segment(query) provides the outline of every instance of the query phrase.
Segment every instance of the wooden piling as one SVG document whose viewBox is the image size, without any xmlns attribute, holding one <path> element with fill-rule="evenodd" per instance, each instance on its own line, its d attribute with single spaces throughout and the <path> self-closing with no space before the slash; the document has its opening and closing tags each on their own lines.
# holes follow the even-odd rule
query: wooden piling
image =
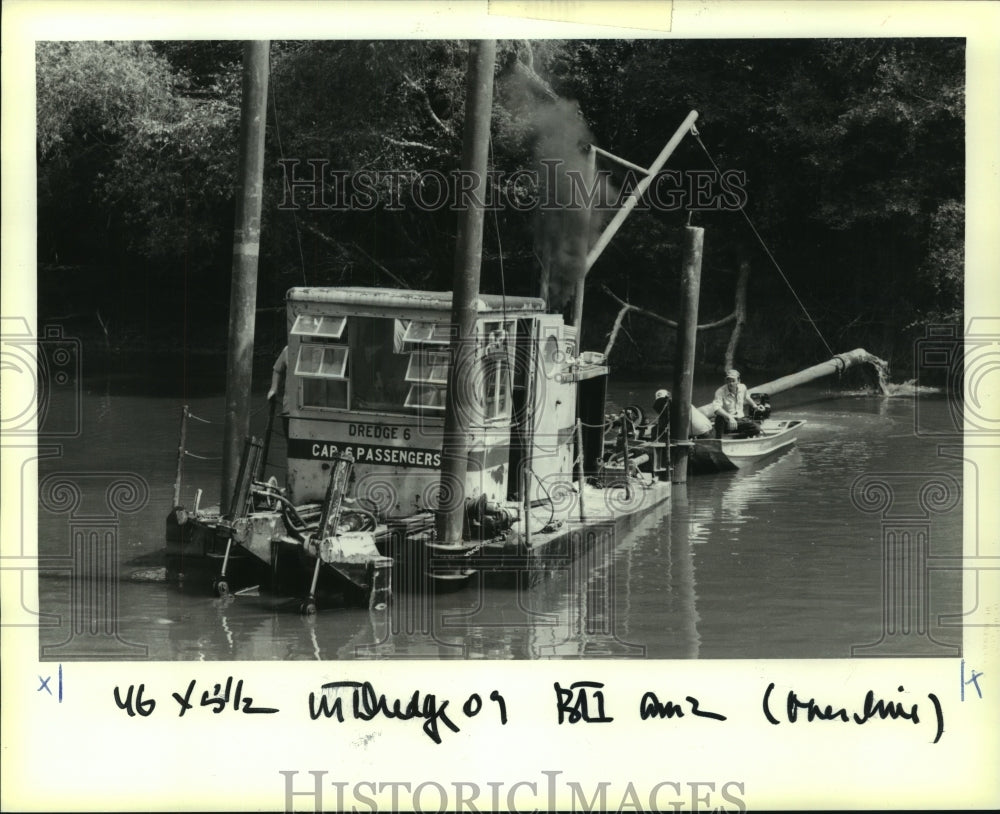
<svg viewBox="0 0 1000 814">
<path fill-rule="evenodd" d="M 187 421 L 189 414 L 189 409 L 188 405 L 184 405 L 182 413 L 181 424 L 179 436 L 178 451 L 175 482 L 173 496 L 173 507 L 176 508 L 180 506 L 180 497 L 183 469 L 183 463 L 186 452 L 186 441 Z"/>
<path fill-rule="evenodd" d="M 227 368 L 226 405 L 220 506 L 223 516 L 230 510 L 229 503 L 235 488 L 243 440 L 249 433 L 258 264 L 268 77 L 269 40 L 248 42 L 244 45 L 239 156 L 239 167 L 234 234 Z"/>
<path fill-rule="evenodd" d="M 471 180 L 469 197 L 459 215 L 453 284 L 452 323 L 455 333 L 452 342 L 452 361 L 446 398 L 441 466 L 441 499 L 445 504 L 437 516 L 437 537 L 439 545 L 460 547 L 463 539 L 464 494 L 468 465 L 470 412 L 471 405 L 462 401 L 459 394 L 472 388 L 463 387 L 463 378 L 474 375 L 477 308 L 481 270 L 485 195 L 496 48 L 495 40 L 470 41 L 466 82 L 466 97 L 462 160 L 462 176 Z"/>
<path fill-rule="evenodd" d="M 673 475 L 673 483 L 685 483 L 687 479 L 687 465 L 690 448 L 690 422 L 692 405 L 693 383 L 704 233 L 704 228 L 687 226 L 685 230 L 681 290 L 681 311 L 677 335 L 677 343 L 673 382 L 674 392 L 673 404 L 676 408 L 671 411 L 671 427 Z"/>
</svg>

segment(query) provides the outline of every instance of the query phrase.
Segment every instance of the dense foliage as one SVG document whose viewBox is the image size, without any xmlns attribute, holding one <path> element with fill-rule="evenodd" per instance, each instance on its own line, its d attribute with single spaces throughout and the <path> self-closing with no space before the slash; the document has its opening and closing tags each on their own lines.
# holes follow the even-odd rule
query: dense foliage
<svg viewBox="0 0 1000 814">
<path fill-rule="evenodd" d="M 714 168 L 745 172 L 746 213 L 834 352 L 863 346 L 905 371 L 925 324 L 961 319 L 964 221 L 964 43 L 960 40 L 510 41 L 498 45 L 490 166 L 507 177 L 552 158 L 583 168 L 582 146 L 589 142 L 646 167 L 691 109 L 698 109 L 700 140 L 686 137 L 667 166 L 690 173 Z M 40 318 L 60 318 L 76 334 L 103 336 L 110 347 L 224 348 L 239 118 L 241 46 L 232 42 L 150 43 L 65 42 L 37 45 L 38 234 Z M 282 293 L 291 285 L 374 284 L 450 289 L 457 213 L 447 206 L 414 204 L 438 198 L 436 184 L 460 165 L 466 49 L 463 42 L 272 42 L 259 306 L 261 335 L 280 342 Z M 752 268 L 748 323 L 737 359 L 743 366 L 780 368 L 826 358 L 823 343 L 740 211 L 692 206 L 638 207 L 587 278 L 586 345 L 601 348 L 618 307 L 602 290 L 675 318 L 682 229 L 687 222 L 707 228 L 700 321 L 716 320 L 733 310 L 733 285 L 741 262 Z M 577 217 L 522 205 L 526 189 L 501 183 L 494 189 L 500 205 L 486 215 L 483 290 L 532 295 L 575 263 Z M 661 324 L 633 315 L 615 349 L 619 364 L 669 363 L 671 338 Z M 701 360 L 719 365 L 729 331 L 702 332 Z M 287 181 L 309 177 L 315 166 L 326 170 L 318 206 L 314 190 Z M 635 182 L 602 158 L 597 168 L 613 171 L 610 196 Z M 608 218 L 594 213 L 589 222 L 594 231 Z"/>
</svg>

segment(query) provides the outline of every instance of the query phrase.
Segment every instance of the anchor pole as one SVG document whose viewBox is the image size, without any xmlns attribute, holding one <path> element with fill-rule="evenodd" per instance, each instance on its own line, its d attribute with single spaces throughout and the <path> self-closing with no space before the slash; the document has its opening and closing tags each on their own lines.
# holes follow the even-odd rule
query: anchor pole
<svg viewBox="0 0 1000 814">
<path fill-rule="evenodd" d="M 249 428 L 261 211 L 268 74 L 269 40 L 245 42 L 243 60 L 238 186 L 236 199 L 227 365 L 226 404 L 220 510 L 222 515 L 227 514 L 236 483 L 240 453 Z"/>
<path fill-rule="evenodd" d="M 704 228 L 687 226 L 685 230 L 681 290 L 681 312 L 677 334 L 677 342 L 673 384 L 675 393 L 674 404 L 676 408 L 671 411 L 671 426 L 673 477 L 673 483 L 685 483 L 687 479 L 687 465 L 690 448 L 690 426 L 701 272 L 704 236 Z"/>
<path fill-rule="evenodd" d="M 459 547 L 462 543 L 465 487 L 468 465 L 470 412 L 479 407 L 462 398 L 463 393 L 472 394 L 476 389 L 468 385 L 476 373 L 476 320 L 481 271 L 485 196 L 496 45 L 494 40 L 470 41 L 466 82 L 466 97 L 461 176 L 469 195 L 461 203 L 455 259 L 451 321 L 455 332 L 452 341 L 452 361 L 446 398 L 441 471 L 441 510 L 437 516 L 437 538 L 440 545 Z"/>
</svg>

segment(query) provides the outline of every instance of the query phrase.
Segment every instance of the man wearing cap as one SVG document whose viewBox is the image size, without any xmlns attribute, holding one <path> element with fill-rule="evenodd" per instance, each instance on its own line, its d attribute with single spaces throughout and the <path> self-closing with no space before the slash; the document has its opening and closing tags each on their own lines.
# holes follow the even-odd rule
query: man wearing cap
<svg viewBox="0 0 1000 814">
<path fill-rule="evenodd" d="M 715 437 L 720 438 L 727 432 L 743 431 L 750 435 L 757 435 L 761 431 L 758 426 L 744 417 L 744 405 L 748 405 L 755 411 L 763 409 L 750 397 L 747 387 L 741 383 L 739 371 L 731 369 L 727 371 L 725 384 L 716 390 L 712 405 L 715 415 Z"/>
</svg>

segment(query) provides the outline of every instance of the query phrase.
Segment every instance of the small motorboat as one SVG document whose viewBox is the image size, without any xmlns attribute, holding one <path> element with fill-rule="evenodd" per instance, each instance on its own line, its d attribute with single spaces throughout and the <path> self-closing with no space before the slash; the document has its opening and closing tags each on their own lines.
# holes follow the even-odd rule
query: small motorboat
<svg viewBox="0 0 1000 814">
<path fill-rule="evenodd" d="M 689 461 L 689 473 L 694 474 L 709 474 L 740 469 L 762 461 L 790 448 L 796 442 L 799 431 L 807 421 L 799 419 L 782 420 L 766 419 L 760 422 L 760 435 L 746 437 L 734 432 L 719 438 L 695 438 Z"/>
</svg>

